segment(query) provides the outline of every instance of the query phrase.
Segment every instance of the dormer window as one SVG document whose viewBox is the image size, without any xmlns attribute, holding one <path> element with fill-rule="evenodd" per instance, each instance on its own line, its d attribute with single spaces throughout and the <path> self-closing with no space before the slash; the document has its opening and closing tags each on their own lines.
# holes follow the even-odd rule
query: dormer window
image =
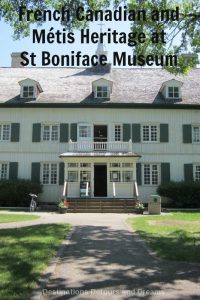
<svg viewBox="0 0 200 300">
<path fill-rule="evenodd" d="M 37 99 L 37 98 L 42 91 L 43 93 L 43 91 L 39 82 L 29 78 L 28 78 L 19 82 L 20 88 L 21 86 L 20 94 L 20 98 L 27 99 Z"/>
<path fill-rule="evenodd" d="M 109 80 L 102 78 L 101 78 L 92 82 L 92 89 L 94 96 L 94 98 L 103 99 L 109 99 L 112 92 L 112 90 L 113 82 Z"/>
<path fill-rule="evenodd" d="M 109 98 L 109 91 L 108 86 L 97 86 L 96 94 L 97 98 Z"/>
<path fill-rule="evenodd" d="M 160 91 L 166 100 L 166 101 L 175 102 L 179 101 L 178 102 L 182 100 L 182 93 L 181 88 L 183 84 L 184 83 L 175 79 L 171 79 L 173 80 L 169 80 L 163 83 L 160 89 Z"/>
<path fill-rule="evenodd" d="M 34 86 L 24 86 L 23 89 L 23 98 L 34 98 Z"/>
<path fill-rule="evenodd" d="M 168 87 L 168 97 L 171 98 L 179 98 L 179 87 Z"/>
</svg>

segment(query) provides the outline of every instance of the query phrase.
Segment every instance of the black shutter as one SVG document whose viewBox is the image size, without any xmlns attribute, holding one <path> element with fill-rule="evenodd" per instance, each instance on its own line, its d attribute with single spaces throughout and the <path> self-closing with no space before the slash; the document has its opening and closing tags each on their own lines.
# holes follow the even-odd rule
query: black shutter
<svg viewBox="0 0 200 300">
<path fill-rule="evenodd" d="M 59 165 L 59 185 L 64 185 L 64 166 L 65 166 L 64 162 L 60 162 Z"/>
<path fill-rule="evenodd" d="M 183 125 L 183 143 L 192 143 L 192 126 L 190 124 L 187 124 Z"/>
<path fill-rule="evenodd" d="M 33 164 L 32 162 L 31 175 L 31 181 L 39 183 L 40 181 L 40 163 L 34 162 Z"/>
<path fill-rule="evenodd" d="M 136 177 L 137 183 L 138 185 L 142 185 L 142 167 L 141 163 L 136 163 Z"/>
<path fill-rule="evenodd" d="M 41 125 L 40 123 L 37 123 L 33 124 L 32 138 L 32 142 L 40 142 L 41 140 Z"/>
<path fill-rule="evenodd" d="M 140 143 L 141 141 L 141 125 L 139 124 L 132 124 L 132 142 L 135 143 Z"/>
<path fill-rule="evenodd" d="M 170 163 L 161 163 L 161 183 L 166 183 L 170 181 Z"/>
<path fill-rule="evenodd" d="M 10 162 L 9 165 L 9 180 L 17 180 L 18 178 L 18 162 Z"/>
<path fill-rule="evenodd" d="M 74 142 L 78 141 L 77 140 L 77 124 L 76 123 L 72 123 L 70 127 L 70 139 Z"/>
<path fill-rule="evenodd" d="M 123 140 L 124 142 L 128 142 L 131 138 L 131 124 L 123 124 Z"/>
<path fill-rule="evenodd" d="M 184 180 L 187 181 L 193 181 L 193 164 L 184 164 Z"/>
<path fill-rule="evenodd" d="M 169 128 L 168 124 L 160 124 L 160 142 L 165 142 L 165 143 L 169 142 L 169 131 L 168 126 Z"/>
<path fill-rule="evenodd" d="M 68 130 L 68 124 L 60 124 L 60 142 L 63 143 L 67 143 L 69 139 Z"/>
<path fill-rule="evenodd" d="M 18 123 L 12 123 L 11 126 L 11 142 L 19 142 L 20 130 L 20 124 Z"/>
</svg>

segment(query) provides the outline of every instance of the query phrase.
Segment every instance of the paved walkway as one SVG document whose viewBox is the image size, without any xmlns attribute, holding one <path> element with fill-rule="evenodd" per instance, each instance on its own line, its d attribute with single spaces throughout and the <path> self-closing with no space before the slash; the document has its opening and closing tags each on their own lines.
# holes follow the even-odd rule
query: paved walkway
<svg viewBox="0 0 200 300">
<path fill-rule="evenodd" d="M 193 264 L 162 261 L 153 256 L 143 242 L 126 224 L 127 214 L 72 214 L 60 215 L 48 213 L 49 214 L 41 214 L 42 218 L 34 222 L 22 222 L 23 227 L 31 224 L 61 222 L 68 222 L 74 225 L 74 230 L 69 242 L 63 249 L 64 250 L 46 287 L 43 291 L 43 296 L 37 299 L 59 300 L 70 299 L 92 299 L 96 300 L 109 299 L 145 299 L 149 300 L 176 299 L 184 300 L 195 299 L 200 299 L 200 266 Z"/>
</svg>

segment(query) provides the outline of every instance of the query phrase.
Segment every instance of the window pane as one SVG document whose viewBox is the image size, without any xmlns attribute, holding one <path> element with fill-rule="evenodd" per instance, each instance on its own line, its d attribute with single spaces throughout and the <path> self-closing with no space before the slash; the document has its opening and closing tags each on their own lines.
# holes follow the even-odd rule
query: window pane
<svg viewBox="0 0 200 300">
<path fill-rule="evenodd" d="M 194 127 L 193 128 L 193 142 L 200 142 L 200 126 L 196 126 Z"/>
<path fill-rule="evenodd" d="M 195 181 L 200 181 L 200 165 L 198 166 L 196 166 L 195 169 Z"/>
<path fill-rule="evenodd" d="M 52 127 L 51 138 L 52 141 L 58 141 L 58 126 L 57 125 L 53 125 Z"/>
<path fill-rule="evenodd" d="M 69 171 L 68 174 L 68 181 L 71 182 L 78 182 L 78 171 Z"/>
<path fill-rule="evenodd" d="M 7 179 L 8 177 L 8 164 L 3 163 L 1 164 L 0 165 L 0 179 Z"/>
<path fill-rule="evenodd" d="M 120 171 L 116 171 L 118 170 L 114 171 L 111 171 L 110 174 L 110 182 L 120 182 L 121 181 L 120 178 Z"/>
<path fill-rule="evenodd" d="M 152 185 L 158 185 L 158 165 L 152 165 Z"/>
<path fill-rule="evenodd" d="M 50 139 L 50 126 L 46 125 L 43 127 L 43 140 L 45 141 L 49 141 Z"/>
<path fill-rule="evenodd" d="M 113 168 L 120 167 L 120 163 L 110 163 L 110 167 Z"/>
<path fill-rule="evenodd" d="M 130 171 L 123 171 L 122 174 L 122 178 L 123 182 L 129 182 L 133 181 L 132 174 L 132 172 Z"/>
<path fill-rule="evenodd" d="M 151 126 L 151 141 L 157 141 L 157 126 Z"/>
<path fill-rule="evenodd" d="M 150 165 L 145 164 L 144 167 L 144 184 L 150 184 Z"/>
<path fill-rule="evenodd" d="M 91 181 L 91 172 L 89 171 L 81 171 L 80 174 L 80 180 L 83 181 Z"/>
<path fill-rule="evenodd" d="M 57 184 L 57 164 L 51 164 L 51 184 Z"/>
<path fill-rule="evenodd" d="M 3 129 L 2 138 L 3 141 L 8 141 L 10 138 L 10 125 L 3 125 Z"/>
<path fill-rule="evenodd" d="M 78 168 L 78 163 L 68 163 L 68 168 Z"/>
<path fill-rule="evenodd" d="M 43 164 L 43 179 L 42 180 L 43 184 L 49 184 L 49 164 Z"/>
<path fill-rule="evenodd" d="M 143 126 L 143 141 L 149 141 L 149 126 L 145 126 L 147 125 Z"/>
</svg>

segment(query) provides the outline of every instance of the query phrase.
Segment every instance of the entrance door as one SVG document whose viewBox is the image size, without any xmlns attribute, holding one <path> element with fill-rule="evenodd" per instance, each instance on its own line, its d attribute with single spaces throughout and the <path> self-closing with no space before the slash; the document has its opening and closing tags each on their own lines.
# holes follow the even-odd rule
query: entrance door
<svg viewBox="0 0 200 300">
<path fill-rule="evenodd" d="M 94 196 L 97 197 L 107 197 L 107 165 L 94 165 Z"/>
<path fill-rule="evenodd" d="M 94 142 L 107 142 L 107 125 L 94 125 Z"/>
</svg>

